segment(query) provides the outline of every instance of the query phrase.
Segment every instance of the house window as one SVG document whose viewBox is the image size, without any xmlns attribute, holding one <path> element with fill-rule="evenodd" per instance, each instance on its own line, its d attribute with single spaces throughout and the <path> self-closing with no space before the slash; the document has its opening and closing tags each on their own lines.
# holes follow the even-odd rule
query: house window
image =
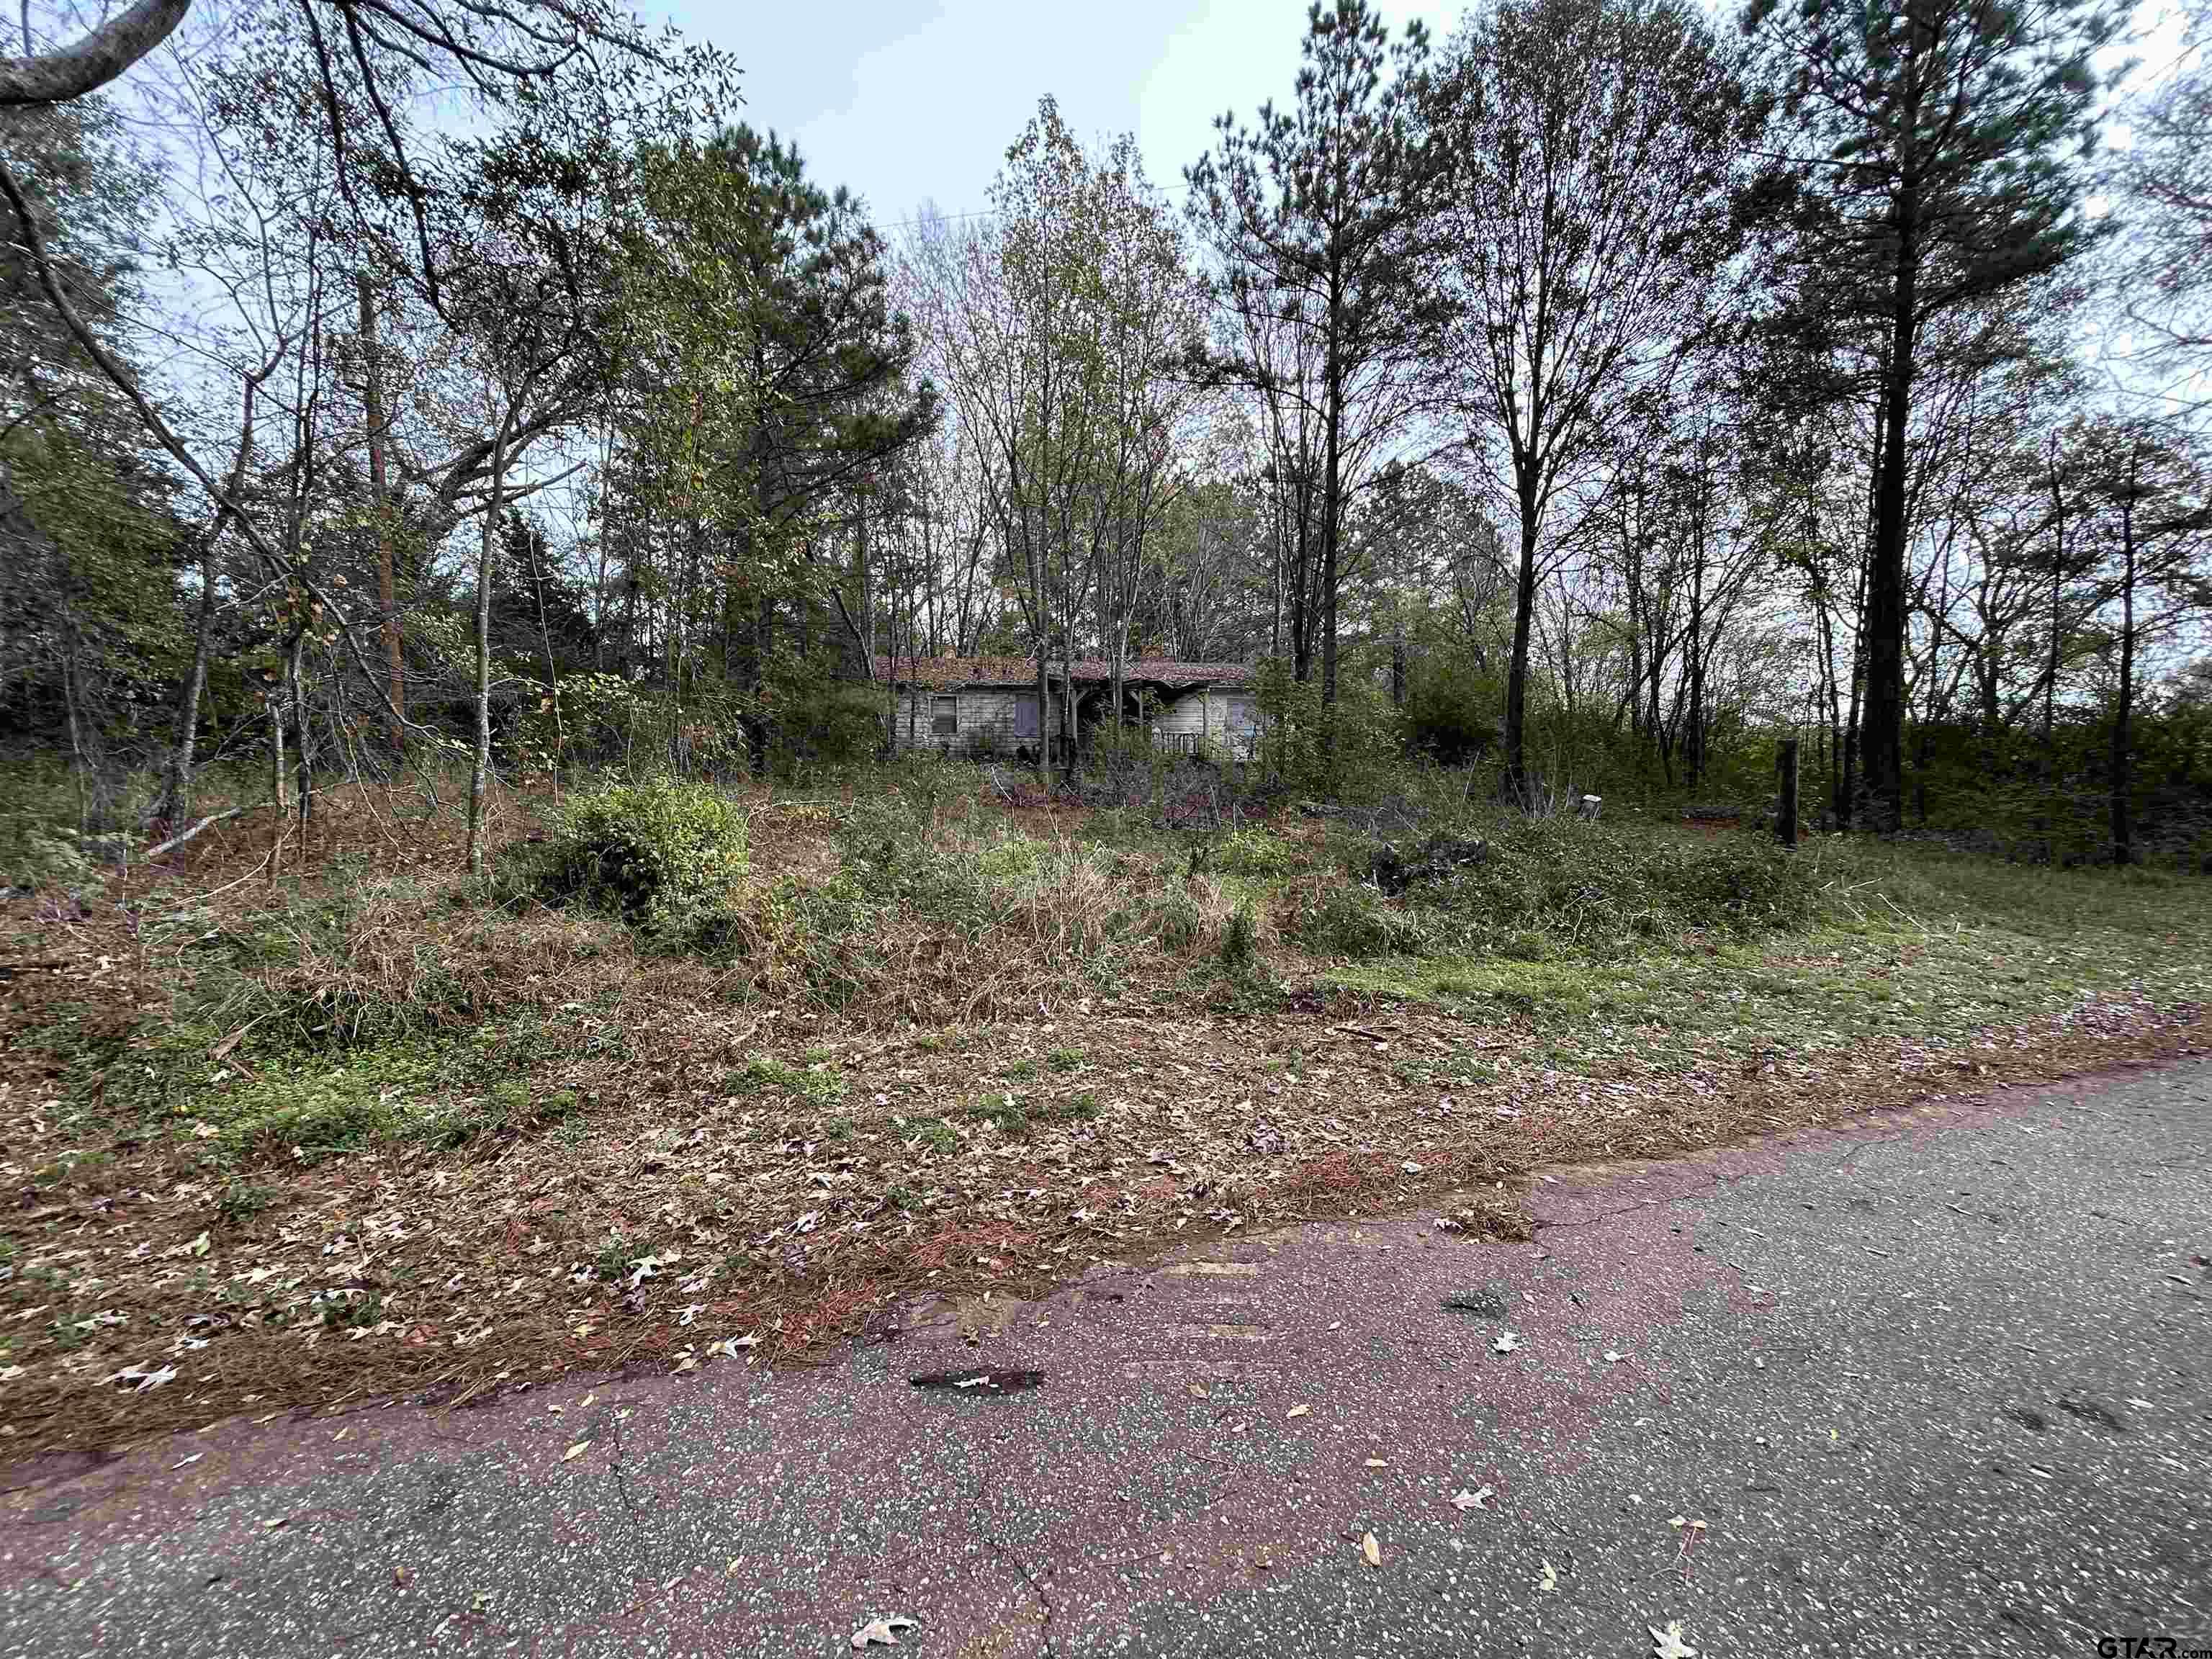
<svg viewBox="0 0 2212 1659">
<path fill-rule="evenodd" d="M 931 700 L 933 735 L 938 739 L 951 739 L 957 735 L 957 699 L 956 696 L 934 696 Z"/>
</svg>

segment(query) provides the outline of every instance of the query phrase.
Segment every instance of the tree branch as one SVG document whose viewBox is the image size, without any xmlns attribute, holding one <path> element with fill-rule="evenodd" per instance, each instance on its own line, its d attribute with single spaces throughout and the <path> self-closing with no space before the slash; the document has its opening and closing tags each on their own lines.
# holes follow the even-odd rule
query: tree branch
<svg viewBox="0 0 2212 1659">
<path fill-rule="evenodd" d="M 161 44 L 184 19 L 192 0 L 140 0 L 129 10 L 71 44 L 45 53 L 0 59 L 0 108 L 67 102 L 107 85 Z"/>
</svg>

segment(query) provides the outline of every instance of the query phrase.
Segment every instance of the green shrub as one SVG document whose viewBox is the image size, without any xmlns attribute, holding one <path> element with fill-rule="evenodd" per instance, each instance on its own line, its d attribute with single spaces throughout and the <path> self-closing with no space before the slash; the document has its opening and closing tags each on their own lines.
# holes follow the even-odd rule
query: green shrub
<svg viewBox="0 0 2212 1659">
<path fill-rule="evenodd" d="M 1232 832 L 1211 850 L 1210 860 L 1213 866 L 1226 872 L 1261 878 L 1277 877 L 1291 873 L 1298 864 L 1298 850 L 1290 843 L 1262 829 L 1245 828 Z"/>
<path fill-rule="evenodd" d="M 1408 683 L 1403 713 L 1407 748 L 1448 765 L 1462 765 L 1485 757 L 1496 743 L 1504 695 L 1495 677 L 1480 674 L 1464 653 L 1437 651 L 1418 659 Z"/>
<path fill-rule="evenodd" d="M 75 826 L 46 823 L 29 814 L 0 815 L 0 885 L 15 885 L 39 890 L 71 890 L 90 883 L 94 868 L 80 845 Z"/>
<path fill-rule="evenodd" d="M 1205 922 L 1201 910 L 1185 884 L 1177 883 L 1155 902 L 1156 929 L 1162 946 L 1168 951 L 1177 954 L 1188 951 L 1200 939 Z"/>
<path fill-rule="evenodd" d="M 270 1187 L 234 1178 L 228 1183 L 216 1202 L 217 1213 L 224 1222 L 234 1226 L 273 1206 L 278 1195 Z"/>
<path fill-rule="evenodd" d="M 1224 965 L 1233 970 L 1246 969 L 1255 961 L 1258 954 L 1257 922 L 1249 899 L 1240 902 L 1224 927 L 1219 945 L 1219 956 Z"/>
<path fill-rule="evenodd" d="M 650 930 L 692 921 L 713 909 L 747 866 L 746 820 L 742 813 L 719 789 L 665 778 L 576 797 L 565 806 L 556 831 L 538 852 L 532 885 L 549 903 L 579 902 L 613 912 L 634 925 Z"/>
<path fill-rule="evenodd" d="M 1255 758 L 1257 772 L 1279 787 L 1348 801 L 1366 799 L 1391 787 L 1402 769 L 1400 718 L 1385 696 L 1365 676 L 1355 673 L 1340 678 L 1337 702 L 1324 707 L 1317 678 L 1301 683 L 1292 678 L 1288 665 L 1273 659 L 1259 665 L 1253 687 L 1262 724 Z"/>
<path fill-rule="evenodd" d="M 889 706 L 884 690 L 878 685 L 836 680 L 832 665 L 781 650 L 773 655 L 763 669 L 763 708 L 766 714 L 770 763 L 786 777 L 819 768 L 848 765 L 877 756 L 885 745 Z"/>
<path fill-rule="evenodd" d="M 1099 1115 L 1102 1106 L 1095 1092 L 1085 1091 L 1063 1098 L 1047 1098 L 1036 1106 L 1033 1115 L 1036 1121 L 1054 1124 L 1073 1123 L 1090 1120 Z"/>
<path fill-rule="evenodd" d="M 1297 909 L 1285 930 L 1298 944 L 1323 955 L 1363 959 L 1395 954 L 1417 954 L 1429 943 L 1425 928 L 1413 916 L 1394 908 L 1375 888 L 1364 883 L 1345 883 L 1330 885 L 1315 901 Z"/>
<path fill-rule="evenodd" d="M 1514 815 L 1501 820 L 1486 838 L 1484 857 L 1409 887 L 1404 902 L 1468 945 L 1525 960 L 1544 960 L 1554 943 L 1585 947 L 1619 947 L 1691 931 L 1745 933 L 1802 927 L 1816 919 L 1816 876 L 1808 860 L 1750 833 L 1694 841 L 1566 818 L 1528 819 Z"/>
</svg>

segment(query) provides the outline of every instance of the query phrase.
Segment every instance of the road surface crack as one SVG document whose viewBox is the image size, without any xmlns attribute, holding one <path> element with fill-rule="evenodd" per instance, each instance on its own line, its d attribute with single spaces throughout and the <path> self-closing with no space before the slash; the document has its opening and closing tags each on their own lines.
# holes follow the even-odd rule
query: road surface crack
<svg viewBox="0 0 2212 1659">
<path fill-rule="evenodd" d="M 614 1455 L 611 1462 L 611 1468 L 634 1531 L 642 1533 L 641 1517 L 629 1488 L 625 1467 L 625 1458 L 621 1433 L 622 1413 L 617 1408 L 611 1417 L 611 1428 Z"/>
<path fill-rule="evenodd" d="M 1050 1596 L 1028 1567 L 1020 1553 L 990 1533 L 978 1532 L 981 1541 L 1012 1566 L 1042 1610 L 1041 1659 L 1053 1659 L 1054 1653 L 1052 1628 L 1055 1609 Z"/>
</svg>

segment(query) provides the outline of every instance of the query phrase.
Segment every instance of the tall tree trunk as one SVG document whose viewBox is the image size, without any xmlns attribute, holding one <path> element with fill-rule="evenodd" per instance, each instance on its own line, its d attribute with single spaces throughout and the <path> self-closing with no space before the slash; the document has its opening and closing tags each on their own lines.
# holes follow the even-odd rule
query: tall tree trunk
<svg viewBox="0 0 2212 1659">
<path fill-rule="evenodd" d="M 2121 519 L 2124 562 L 2121 590 L 2122 617 L 2118 686 L 2110 747 L 2110 817 L 2115 866 L 2133 863 L 2130 802 L 2132 750 L 2131 745 L 2136 641 L 2134 593 L 2136 578 L 2136 544 L 2133 528 L 2134 506 L 2132 500 L 2123 502 Z"/>
<path fill-rule="evenodd" d="M 1324 448 L 1323 511 L 1322 741 L 1332 785 L 1337 775 L 1338 620 L 1343 500 L 1340 478 L 1343 387 L 1340 339 L 1342 301 L 1340 284 L 1333 272 L 1324 390 Z"/>
<path fill-rule="evenodd" d="M 289 828 L 289 805 L 286 791 L 284 722 L 282 687 L 272 683 L 264 695 L 264 708 L 269 725 L 270 778 L 273 811 L 270 851 L 269 857 L 269 882 L 273 886 L 280 872 L 284 843 Z"/>
<path fill-rule="evenodd" d="M 1905 541 L 1908 470 L 1907 434 L 1912 382 L 1918 258 L 1910 198 L 1900 207 L 1899 246 L 1893 292 L 1892 335 L 1885 380 L 1874 543 L 1869 562 L 1865 628 L 1867 637 L 1867 689 L 1861 744 L 1866 789 L 1877 832 L 1894 832 L 1901 826 L 1905 608 Z"/>
<path fill-rule="evenodd" d="M 1066 749 L 1065 775 L 1070 790 L 1076 788 L 1079 779 L 1079 703 L 1074 670 L 1073 626 L 1073 603 L 1063 620 L 1063 658 L 1066 668 L 1063 686 L 1063 723 Z"/>
<path fill-rule="evenodd" d="M 1525 749 L 1528 666 L 1534 594 L 1538 527 L 1536 514 L 1536 483 L 1532 464 L 1517 466 L 1521 524 L 1521 550 L 1516 588 L 1515 618 L 1507 679 L 1504 742 L 1507 790 L 1514 800 L 1526 811 L 1533 805 Z"/>
<path fill-rule="evenodd" d="M 2048 470 L 2053 507 L 2054 544 L 2049 592 L 2049 637 L 2044 675 L 2040 743 L 2041 787 L 2034 826 L 2039 835 L 2046 833 L 2057 783 L 2057 759 L 2055 749 L 2055 695 L 2062 665 L 2062 610 L 2066 553 L 2066 504 L 2056 434 L 2051 441 Z M 2046 842 L 2046 857 L 2053 856 Z"/>
<path fill-rule="evenodd" d="M 72 765 L 79 799 L 78 835 L 91 834 L 98 817 L 93 807 L 94 764 L 85 735 L 87 723 L 82 707 L 80 662 L 82 635 L 65 603 L 62 620 L 63 653 L 62 674 L 65 720 L 70 741 Z"/>
<path fill-rule="evenodd" d="M 180 829 L 190 814 L 195 775 L 197 726 L 206 682 L 216 605 L 216 538 L 212 529 L 203 543 L 200 562 L 201 593 L 196 614 L 193 654 L 179 697 L 175 732 L 156 815 Z"/>
<path fill-rule="evenodd" d="M 507 406 L 501 401 L 495 405 L 493 443 L 489 460 L 489 491 L 483 522 L 475 605 L 475 740 L 468 813 L 467 866 L 471 876 L 483 876 L 486 863 L 486 813 L 490 779 L 491 735 L 489 628 L 495 552 L 507 461 Z"/>
<path fill-rule="evenodd" d="M 1688 676 L 1688 728 L 1686 737 L 1686 769 L 1688 783 L 1693 790 L 1703 787 L 1705 757 L 1704 580 L 1706 557 L 1701 502 L 1698 523 L 1693 527 L 1691 580 L 1691 610 L 1686 666 Z"/>
<path fill-rule="evenodd" d="M 388 684 L 387 743 L 395 757 L 403 752 L 404 738 L 405 686 L 386 473 L 386 416 L 385 411 L 376 306 L 370 276 L 364 271 L 356 276 L 361 337 L 364 360 L 365 400 L 372 509 L 377 552 L 378 601 Z"/>
<path fill-rule="evenodd" d="M 1037 700 L 1036 742 L 1036 773 L 1040 787 L 1048 792 L 1052 783 L 1050 761 L 1053 726 L 1052 704 L 1050 701 L 1048 667 L 1050 641 L 1048 633 L 1040 638 L 1036 651 L 1034 694 Z"/>
<path fill-rule="evenodd" d="M 305 690 L 304 652 L 308 629 L 303 623 L 295 631 L 286 662 L 287 690 L 295 738 L 295 765 L 300 834 L 299 865 L 303 870 L 308 864 L 311 850 L 309 838 L 313 810 L 313 752 L 308 709 Z"/>
<path fill-rule="evenodd" d="M 211 654 L 213 624 L 217 608 L 217 553 L 222 532 L 227 527 L 231 509 L 220 507 L 202 544 L 199 563 L 202 586 L 195 626 L 194 653 L 179 701 L 178 723 L 156 815 L 179 824 L 189 817 L 193 787 L 198 720 Z M 252 459 L 259 379 L 249 375 L 243 393 L 240 447 L 228 482 L 228 497 L 234 502 L 239 499 Z"/>
<path fill-rule="evenodd" d="M 1860 767 L 1863 742 L 1863 707 L 1867 678 L 1868 590 L 1874 540 L 1869 536 L 1859 567 L 1853 605 L 1854 624 L 1850 686 L 1837 811 L 1838 828 L 1847 831 L 1853 828 L 1858 806 Z"/>
<path fill-rule="evenodd" d="M 565 750 L 565 730 L 561 704 L 557 661 L 550 636 L 545 593 L 550 574 L 539 567 L 537 537 L 526 534 L 523 543 L 540 631 L 541 646 L 547 669 L 548 706 L 553 720 L 554 740 L 550 770 L 554 801 L 557 807 L 561 798 L 562 771 Z"/>
</svg>

